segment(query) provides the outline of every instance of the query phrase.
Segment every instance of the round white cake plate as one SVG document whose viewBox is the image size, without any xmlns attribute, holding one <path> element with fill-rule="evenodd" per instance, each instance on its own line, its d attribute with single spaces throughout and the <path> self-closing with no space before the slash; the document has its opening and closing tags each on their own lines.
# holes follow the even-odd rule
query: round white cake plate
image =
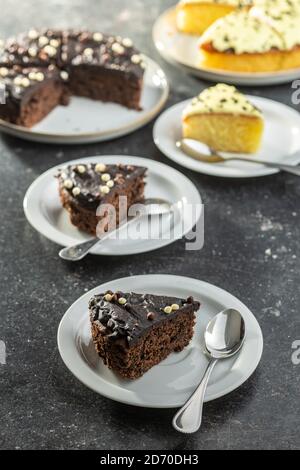
<svg viewBox="0 0 300 470">
<path fill-rule="evenodd" d="M 60 354 L 67 368 L 84 384 L 96 392 L 113 400 L 132 405 L 155 408 L 169 408 L 181 406 L 192 394 L 204 373 L 208 360 L 204 353 L 204 332 L 207 324 L 214 315 L 226 308 L 234 308 L 240 311 L 245 321 L 246 331 L 245 343 L 241 351 L 235 356 L 227 360 L 219 361 L 214 371 L 208 386 L 205 401 L 210 401 L 223 396 L 239 387 L 253 374 L 261 359 L 263 348 L 263 336 L 259 325 L 253 314 L 242 302 L 229 293 L 211 284 L 195 279 L 170 275 L 141 275 L 114 280 L 99 286 L 79 298 L 68 310 L 61 321 L 58 331 L 58 345 Z M 150 370 L 137 380 L 124 380 L 107 368 L 97 354 L 92 341 L 88 307 L 88 301 L 93 295 L 104 292 L 109 289 L 115 291 L 148 293 L 186 298 L 191 295 L 202 303 L 197 316 L 194 336 L 189 346 L 179 353 L 173 353 L 165 360 Z"/>
<path fill-rule="evenodd" d="M 63 163 L 63 165 L 95 163 L 116 164 L 121 163 L 131 165 L 143 166 L 147 168 L 145 198 L 161 198 L 180 208 L 174 213 L 174 217 L 165 213 L 162 219 L 156 217 L 150 233 L 147 218 L 140 220 L 137 233 L 132 225 L 132 231 L 123 231 L 118 238 L 107 239 L 92 249 L 91 254 L 115 256 L 143 253 L 164 247 L 183 237 L 191 231 L 201 216 L 202 208 L 202 202 L 200 194 L 192 182 L 180 172 L 166 165 L 151 159 L 121 155 L 110 155 L 106 156 L 95 156 Z M 28 221 L 36 230 L 50 240 L 62 246 L 70 246 L 90 239 L 89 235 L 79 230 L 71 224 L 68 213 L 62 206 L 59 196 L 57 179 L 55 177 L 62 165 L 52 168 L 37 178 L 28 189 L 24 199 L 24 210 Z"/>
<path fill-rule="evenodd" d="M 85 98 L 73 96 L 68 106 L 58 106 L 39 123 L 30 129 L 12 124 L 0 119 L 0 131 L 28 140 L 53 144 L 81 144 L 105 141 L 126 135 L 140 128 L 156 117 L 166 103 L 169 93 L 169 85 L 165 74 L 158 64 L 148 57 L 143 56 L 146 66 L 141 102 L 142 111 L 135 111 L 114 103 L 106 103 Z"/>
<path fill-rule="evenodd" d="M 260 164 L 236 161 L 231 161 L 219 163 L 209 163 L 195 159 L 185 154 L 176 146 L 176 142 L 182 138 L 182 114 L 184 109 L 191 100 L 186 100 L 168 109 L 160 115 L 154 126 L 153 135 L 155 143 L 162 153 L 173 161 L 191 170 L 202 173 L 214 176 L 236 178 L 245 178 L 263 176 L 278 173 L 279 170 L 270 168 Z M 261 149 L 254 156 L 244 155 L 244 157 L 269 161 L 279 162 L 293 165 L 297 165 L 300 161 L 300 114 L 293 109 L 283 104 L 269 99 L 253 96 L 246 96 L 257 107 L 262 110 L 265 122 L 265 127 Z M 194 148 L 202 151 L 201 144 L 190 141 Z M 226 154 L 228 157 L 232 154 Z"/>
</svg>

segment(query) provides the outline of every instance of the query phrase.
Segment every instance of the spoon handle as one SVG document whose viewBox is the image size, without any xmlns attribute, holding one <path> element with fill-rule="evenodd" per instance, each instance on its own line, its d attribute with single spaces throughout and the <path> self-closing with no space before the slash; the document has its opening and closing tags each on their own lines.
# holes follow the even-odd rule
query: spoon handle
<svg viewBox="0 0 300 470">
<path fill-rule="evenodd" d="M 283 163 L 248 158 L 246 157 L 239 157 L 238 155 L 229 157 L 224 157 L 216 152 L 212 150 L 210 155 L 206 155 L 191 147 L 183 140 L 176 143 L 176 146 L 181 149 L 184 153 L 193 158 L 206 162 L 211 163 L 215 163 L 231 161 L 238 161 L 247 162 L 255 164 L 261 164 L 267 167 L 276 169 L 295 175 L 300 176 L 300 166 L 296 166 Z"/>
<path fill-rule="evenodd" d="M 64 248 L 59 252 L 59 256 L 63 259 L 69 261 L 77 261 L 81 260 L 90 252 L 92 248 L 99 244 L 108 238 L 109 238 L 120 229 L 125 227 L 130 224 L 133 220 L 137 220 L 140 216 L 139 215 L 134 217 L 128 217 L 125 222 L 121 223 L 117 228 L 104 234 L 101 238 L 96 238 L 68 247 Z"/>
<path fill-rule="evenodd" d="M 262 162 L 267 166 L 272 168 L 276 168 L 282 171 L 298 176 L 300 176 L 300 168 L 299 166 L 295 166 L 284 164 L 279 164 L 281 163 L 275 164 L 277 163 L 272 163 L 266 162 L 268 163 Z"/>
<path fill-rule="evenodd" d="M 188 434 L 196 432 L 200 428 L 202 420 L 202 415 L 204 399 L 207 386 L 212 372 L 217 362 L 217 359 L 211 359 L 206 370 L 202 379 L 199 385 L 193 394 L 190 398 L 180 410 L 176 414 L 173 419 L 173 427 L 179 432 Z"/>
<path fill-rule="evenodd" d="M 260 160 L 255 159 L 251 160 L 250 158 L 236 157 L 230 157 L 223 160 L 226 161 L 232 160 L 246 162 L 262 164 L 266 166 L 271 168 L 278 169 L 285 172 L 290 173 L 294 175 L 300 176 L 300 167 L 281 163 L 271 162 Z"/>
</svg>

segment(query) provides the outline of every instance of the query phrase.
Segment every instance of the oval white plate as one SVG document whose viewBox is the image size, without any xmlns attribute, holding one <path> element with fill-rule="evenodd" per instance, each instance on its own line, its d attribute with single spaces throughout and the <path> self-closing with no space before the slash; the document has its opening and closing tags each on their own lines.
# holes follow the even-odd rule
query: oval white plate
<svg viewBox="0 0 300 470">
<path fill-rule="evenodd" d="M 60 354 L 66 366 L 81 382 L 96 392 L 117 401 L 133 405 L 157 408 L 169 408 L 181 406 L 193 392 L 204 372 L 208 361 L 204 353 L 204 331 L 207 324 L 214 315 L 225 308 L 237 308 L 244 317 L 246 328 L 246 340 L 241 352 L 232 358 L 218 363 L 211 378 L 204 401 L 210 401 L 225 395 L 240 386 L 252 375 L 260 361 L 263 349 L 263 336 L 257 320 L 245 305 L 229 293 L 208 283 L 194 279 L 169 275 L 142 275 L 115 280 L 102 285 L 85 294 L 72 305 L 65 314 L 58 329 L 58 346 Z M 106 289 L 149 293 L 183 297 L 191 295 L 203 303 L 197 315 L 194 338 L 188 347 L 180 353 L 173 353 L 164 361 L 150 370 L 140 379 L 132 381 L 122 379 L 106 367 L 95 351 L 91 336 L 88 309 L 88 301 L 94 294 L 108 290 Z"/>
<path fill-rule="evenodd" d="M 151 59 L 144 55 L 144 59 L 147 64 L 141 101 L 142 111 L 135 111 L 114 103 L 107 103 L 79 97 L 72 97 L 70 104 L 66 106 L 58 106 L 42 121 L 30 129 L 5 122 L 0 119 L 0 131 L 29 140 L 48 143 L 79 144 L 96 142 L 108 140 L 125 135 L 143 126 L 153 119 L 163 107 L 168 97 L 169 91 L 168 81 L 162 69 Z"/>
<path fill-rule="evenodd" d="M 255 164 L 244 162 L 233 161 L 211 164 L 194 159 L 184 154 L 175 144 L 182 136 L 182 112 L 190 100 L 179 103 L 165 111 L 158 119 L 155 124 L 153 132 L 154 140 L 157 146 L 168 158 L 185 167 L 198 172 L 216 176 L 238 178 L 242 178 L 262 176 L 273 174 L 278 172 L 278 170 L 271 169 L 259 164 Z M 275 101 L 264 98 L 253 96 L 247 96 L 251 101 L 263 111 L 265 122 L 265 127 L 262 146 L 260 151 L 251 158 L 255 159 L 270 160 L 277 162 L 281 161 L 288 164 L 295 165 L 300 162 L 300 153 L 296 156 L 292 154 L 300 151 L 300 114 L 291 108 Z"/>
<path fill-rule="evenodd" d="M 140 238 L 127 239 L 108 239 L 92 250 L 92 254 L 105 255 L 127 255 L 151 251 L 167 245 L 183 237 L 191 230 L 201 215 L 202 207 L 201 197 L 198 191 L 188 178 L 176 170 L 163 164 L 150 159 L 120 155 L 114 156 L 98 156 L 66 162 L 49 170 L 36 179 L 29 188 L 24 199 L 24 211 L 29 222 L 36 230 L 52 241 L 63 246 L 69 246 L 92 238 L 87 234 L 80 231 L 70 223 L 67 211 L 63 209 L 59 198 L 57 180 L 53 177 L 62 166 L 76 163 L 103 162 L 107 164 L 121 163 L 148 167 L 145 192 L 145 197 L 157 197 L 162 198 L 172 203 L 181 202 L 181 209 L 176 214 L 172 226 L 172 236 L 168 237 L 170 225 L 169 215 L 164 215 L 161 230 L 162 236 L 158 238 L 159 231 L 150 232 L 157 235 L 151 239 L 147 237 L 148 231 L 147 221 L 143 220 L 140 225 Z M 189 210 L 185 210 L 190 203 L 194 207 L 193 218 Z"/>
<path fill-rule="evenodd" d="M 191 74 L 208 80 L 217 82 L 224 81 L 227 83 L 242 85 L 262 86 L 276 84 L 287 83 L 299 78 L 300 73 L 300 69 L 267 73 L 242 73 L 218 70 L 205 68 L 198 65 L 199 60 L 198 43 L 199 37 L 178 32 L 175 20 L 177 14 L 174 7 L 164 12 L 156 21 L 153 28 L 153 40 L 156 47 L 163 58 L 169 62 L 182 68 L 187 72 Z"/>
</svg>

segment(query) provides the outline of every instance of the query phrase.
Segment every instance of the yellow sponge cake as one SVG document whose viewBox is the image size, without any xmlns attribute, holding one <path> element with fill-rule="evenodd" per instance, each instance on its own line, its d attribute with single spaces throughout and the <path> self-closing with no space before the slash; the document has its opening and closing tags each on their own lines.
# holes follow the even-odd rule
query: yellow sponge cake
<svg viewBox="0 0 300 470">
<path fill-rule="evenodd" d="M 300 0 L 255 0 L 255 6 L 250 11 L 251 16 L 254 16 L 263 22 L 267 23 L 280 34 L 283 40 L 283 50 L 282 48 L 283 61 L 281 67 L 283 69 L 300 68 Z"/>
<path fill-rule="evenodd" d="M 246 12 L 241 11 L 232 13 L 214 23 L 203 35 L 200 40 L 200 60 L 201 66 L 226 70 L 242 72 L 269 72 L 279 70 L 283 64 L 283 57 L 284 41 L 280 34 L 269 24 Z"/>
<path fill-rule="evenodd" d="M 200 141 L 217 151 L 244 153 L 255 153 L 259 148 L 261 143 L 264 127 L 264 122 L 262 113 L 242 94 L 233 86 L 222 84 L 218 84 L 205 90 L 199 96 L 193 99 L 183 112 L 183 137 Z"/>
<path fill-rule="evenodd" d="M 252 73 L 263 72 L 273 72 L 300 67 L 300 0 L 253 0 L 253 7 L 248 10 L 240 10 L 229 14 L 213 23 L 205 32 L 200 39 L 200 67 Z"/>
<path fill-rule="evenodd" d="M 177 27 L 181 32 L 200 35 L 213 23 L 218 19 L 242 7 L 248 8 L 253 4 L 252 0 L 181 0 L 177 6 L 176 16 L 177 20 Z"/>
</svg>

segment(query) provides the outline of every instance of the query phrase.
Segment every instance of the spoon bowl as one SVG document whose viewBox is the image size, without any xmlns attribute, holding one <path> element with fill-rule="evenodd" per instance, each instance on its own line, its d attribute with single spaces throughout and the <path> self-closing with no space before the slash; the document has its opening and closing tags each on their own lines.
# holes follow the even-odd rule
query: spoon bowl
<svg viewBox="0 0 300 470">
<path fill-rule="evenodd" d="M 205 333 L 205 346 L 208 354 L 213 358 L 218 359 L 222 359 L 225 357 L 230 357 L 238 352 L 242 345 L 245 339 L 245 326 L 244 319 L 238 311 L 234 309 L 226 309 L 214 317 L 207 326 Z"/>
<path fill-rule="evenodd" d="M 204 337 L 205 339 L 205 352 L 208 356 L 210 360 L 201 382 L 193 394 L 183 407 L 175 414 L 173 421 L 173 426 L 177 431 L 188 434 L 196 432 L 201 427 L 203 406 L 207 385 L 212 372 L 218 360 L 226 359 L 233 356 L 242 348 L 245 338 L 245 323 L 241 313 L 234 309 L 226 309 L 214 317 L 207 326 Z"/>
</svg>

